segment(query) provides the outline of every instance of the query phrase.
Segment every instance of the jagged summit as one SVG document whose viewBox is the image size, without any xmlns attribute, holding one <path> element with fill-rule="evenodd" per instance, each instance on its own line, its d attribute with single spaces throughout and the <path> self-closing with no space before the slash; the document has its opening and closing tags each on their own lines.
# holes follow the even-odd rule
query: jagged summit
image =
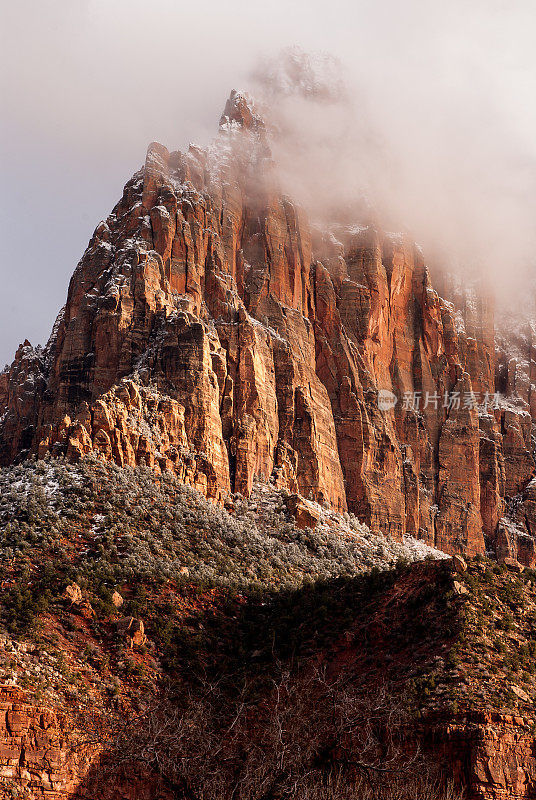
<svg viewBox="0 0 536 800">
<path fill-rule="evenodd" d="M 226 103 L 224 111 L 220 119 L 220 128 L 226 128 L 233 125 L 238 125 L 245 130 L 260 131 L 265 129 L 265 124 L 263 120 L 257 113 L 253 99 L 246 93 L 232 90 L 230 95 Z"/>
<path fill-rule="evenodd" d="M 220 133 L 212 145 L 180 153 L 153 142 L 143 168 L 126 184 L 122 198 L 105 221 L 99 224 L 70 282 L 66 305 L 45 351 L 22 347 L 9 370 L 0 374 L 0 463 L 7 464 L 30 455 L 63 454 L 74 460 L 94 452 L 121 465 L 147 464 L 157 471 L 168 470 L 220 503 L 233 491 L 249 495 L 256 477 L 341 511 L 350 509 L 374 530 L 399 538 L 408 533 L 447 552 L 482 553 L 488 547 L 536 564 L 531 408 L 530 357 L 496 376 L 493 309 L 485 296 L 448 303 L 434 290 L 421 250 L 404 236 L 393 236 L 359 218 L 313 232 L 302 210 L 278 190 L 264 146 L 265 127 L 247 96 L 233 91 L 225 107 Z M 515 495 L 520 497 L 515 535 L 502 519 Z M 482 402 L 496 393 L 518 395 L 516 403 L 503 401 L 492 410 Z M 378 403 L 378 391 L 397 401 L 389 407 Z M 532 353 L 531 331 L 521 346 Z"/>
</svg>

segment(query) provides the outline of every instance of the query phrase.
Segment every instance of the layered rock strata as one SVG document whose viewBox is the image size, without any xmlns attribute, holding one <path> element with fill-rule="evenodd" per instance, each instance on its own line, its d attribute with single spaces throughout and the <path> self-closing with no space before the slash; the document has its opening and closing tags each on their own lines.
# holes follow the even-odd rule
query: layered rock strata
<svg viewBox="0 0 536 800">
<path fill-rule="evenodd" d="M 105 800 L 120 797 L 125 800 L 171 800 L 171 794 L 162 789 L 157 777 L 136 765 L 130 765 L 122 778 L 109 785 L 99 779 L 99 754 L 102 750 L 89 730 L 82 731 L 71 716 L 52 707 L 38 705 L 24 691 L 12 686 L 0 686 L 0 800 L 10 800 L 14 797 L 24 797 L 30 800 L 66 800 L 70 798 L 88 798 L 98 796 Z"/>
</svg>

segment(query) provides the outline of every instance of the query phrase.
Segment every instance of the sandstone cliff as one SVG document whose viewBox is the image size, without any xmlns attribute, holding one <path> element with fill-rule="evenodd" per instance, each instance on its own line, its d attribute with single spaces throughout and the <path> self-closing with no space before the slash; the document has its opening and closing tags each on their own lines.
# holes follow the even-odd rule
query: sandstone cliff
<svg viewBox="0 0 536 800">
<path fill-rule="evenodd" d="M 301 210 L 279 191 L 264 124 L 244 96 L 233 92 L 225 108 L 216 142 L 204 150 L 192 146 L 184 155 L 154 143 L 149 147 L 144 167 L 127 183 L 121 200 L 95 232 L 70 282 L 67 301 L 46 348 L 34 350 L 27 342 L 19 348 L 12 365 L 0 377 L 0 463 L 7 464 L 30 454 L 61 453 L 74 460 L 95 451 L 123 466 L 144 463 L 158 470 L 170 470 L 218 502 L 234 491 L 248 496 L 256 477 L 340 510 L 349 509 L 374 530 L 400 538 L 406 532 L 450 553 L 483 554 L 486 544 L 530 564 L 536 559 L 533 487 L 526 488 L 535 473 L 530 434 L 536 407 L 532 397 L 532 340 L 520 343 L 530 367 L 516 367 L 495 352 L 493 306 L 487 296 L 445 288 L 449 301 L 438 296 L 419 248 L 402 236 L 390 234 L 365 221 L 313 230 Z M 514 534 L 501 519 L 521 492 L 524 511 Z M 497 391 L 516 398 L 494 409 L 481 403 Z M 393 409 L 378 404 L 378 391 L 392 392 L 399 399 Z M 474 391 L 481 407 L 468 400 Z"/>
</svg>

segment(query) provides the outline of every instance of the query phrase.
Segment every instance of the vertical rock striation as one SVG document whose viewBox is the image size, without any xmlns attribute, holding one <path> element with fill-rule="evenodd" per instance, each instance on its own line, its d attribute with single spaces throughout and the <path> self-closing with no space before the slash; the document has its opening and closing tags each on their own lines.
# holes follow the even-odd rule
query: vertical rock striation
<svg viewBox="0 0 536 800">
<path fill-rule="evenodd" d="M 71 280 L 66 305 L 45 350 L 33 350 L 26 342 L 0 378 L 0 464 L 47 451 L 77 459 L 94 450 L 124 466 L 145 462 L 159 471 L 168 468 L 218 502 L 232 490 L 248 495 L 255 475 L 340 510 L 350 509 L 375 530 L 401 538 L 407 532 L 449 552 L 484 553 L 485 541 L 496 547 L 507 500 L 524 492 L 535 471 L 531 445 L 533 361 L 522 374 L 495 354 L 493 308 L 488 298 L 450 288 L 451 302 L 437 295 L 419 249 L 404 237 L 385 233 L 375 225 L 339 225 L 312 231 L 302 211 L 279 190 L 265 126 L 245 96 L 234 92 L 227 102 L 216 141 L 204 150 L 193 146 L 184 154 L 151 144 L 143 167 L 125 186 L 123 196 L 106 221 L 99 224 Z M 472 393 L 491 394 L 516 391 L 520 403 L 495 410 L 476 408 L 468 400 Z M 536 531 L 534 500 L 526 495 L 524 523 L 528 536 Z M 391 409 L 377 402 L 379 390 L 398 398 Z"/>
</svg>

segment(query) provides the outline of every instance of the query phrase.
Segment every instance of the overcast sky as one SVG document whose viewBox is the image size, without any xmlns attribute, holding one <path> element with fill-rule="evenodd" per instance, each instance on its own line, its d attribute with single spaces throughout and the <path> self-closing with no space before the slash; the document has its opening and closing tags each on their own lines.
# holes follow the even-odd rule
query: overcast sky
<svg viewBox="0 0 536 800">
<path fill-rule="evenodd" d="M 435 215 L 434 229 L 457 201 L 477 239 L 496 238 L 502 225 L 500 248 L 517 263 L 531 255 L 536 143 L 536 58 L 533 54 L 536 8 L 532 2 L 401 0 L 271 0 L 183 2 L 176 0 L 1 0 L 2 174 L 0 268 L 0 366 L 11 360 L 19 342 L 44 343 L 67 291 L 68 281 L 97 223 L 109 213 L 129 176 L 142 165 L 147 144 L 155 138 L 175 150 L 191 142 L 206 143 L 215 131 L 226 98 L 232 88 L 249 88 L 250 74 L 262 57 L 271 58 L 283 47 L 297 45 L 307 51 L 326 51 L 339 58 L 348 74 L 354 100 L 354 113 L 369 114 L 401 169 L 398 205 L 407 192 L 408 220 L 425 236 L 422 210 Z M 418 180 L 407 180 L 407 171 L 420 175 Z M 467 188 L 481 182 L 476 195 Z M 460 216 L 445 226 L 460 225 Z M 492 221 L 485 231 L 483 217 Z"/>
</svg>

